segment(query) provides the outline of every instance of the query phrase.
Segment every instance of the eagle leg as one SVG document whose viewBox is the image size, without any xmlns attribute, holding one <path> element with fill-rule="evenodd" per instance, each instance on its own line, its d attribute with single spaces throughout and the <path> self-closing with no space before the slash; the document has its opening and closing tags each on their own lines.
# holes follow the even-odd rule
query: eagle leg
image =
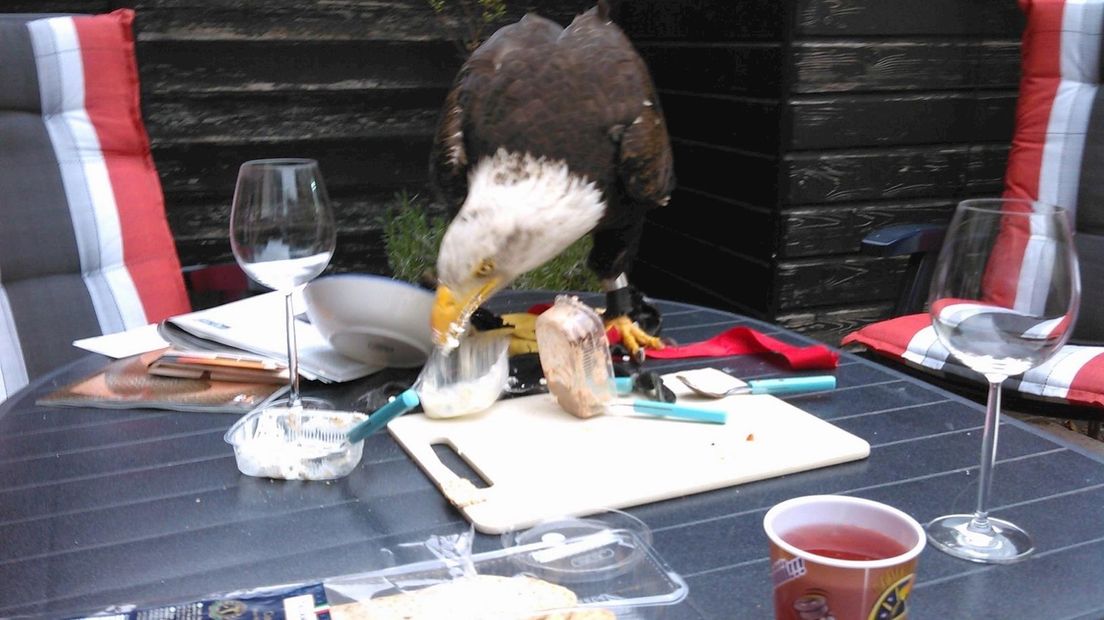
<svg viewBox="0 0 1104 620">
<path fill-rule="evenodd" d="M 645 302 L 640 294 L 628 284 L 627 279 L 622 275 L 608 284 L 606 288 L 606 307 L 604 313 L 604 319 L 607 330 L 611 328 L 615 329 L 621 337 L 621 343 L 628 351 L 633 360 L 642 362 L 647 349 L 661 349 L 665 346 L 658 336 L 660 321 L 659 313 L 655 308 Z"/>
</svg>

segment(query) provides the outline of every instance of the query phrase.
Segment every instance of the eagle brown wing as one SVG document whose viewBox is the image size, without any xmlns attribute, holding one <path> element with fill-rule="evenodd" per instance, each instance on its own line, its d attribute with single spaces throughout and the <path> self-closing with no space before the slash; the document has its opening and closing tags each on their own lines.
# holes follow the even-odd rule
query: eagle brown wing
<svg viewBox="0 0 1104 620">
<path fill-rule="evenodd" d="M 545 18 L 530 13 L 516 23 L 500 29 L 473 53 L 461 69 L 442 111 L 431 160 L 431 177 L 445 203 L 455 212 L 466 198 L 468 169 L 499 149 L 567 162 L 572 172 L 595 183 L 603 193 L 608 208 L 596 230 L 590 264 L 604 278 L 626 270 L 635 255 L 643 225 L 644 211 L 666 203 L 674 187 L 673 159 L 664 119 L 648 68 L 626 35 L 606 17 L 602 4 L 576 18 L 566 29 Z"/>
<path fill-rule="evenodd" d="M 649 102 L 634 121 L 627 127 L 622 135 L 619 156 L 619 175 L 628 198 L 648 208 L 667 204 L 675 186 L 675 179 L 672 153 L 664 117 L 653 87 L 649 84 Z"/>
<path fill-rule="evenodd" d="M 578 61 L 589 63 L 589 88 L 598 87 L 590 98 L 579 97 L 590 104 L 590 113 L 599 120 L 612 145 L 611 160 L 606 164 L 613 173 L 611 178 L 602 179 L 611 210 L 606 219 L 605 225 L 618 226 L 626 220 L 640 220 L 643 216 L 642 211 L 666 203 L 675 185 L 673 159 L 666 125 L 648 67 L 626 35 L 606 18 L 600 6 L 578 17 L 565 31 L 561 45 L 572 50 Z M 576 90 L 585 91 L 588 87 L 579 85 Z"/>
<path fill-rule="evenodd" d="M 438 200 L 442 202 L 453 212 L 459 207 L 467 193 L 467 181 L 468 157 L 463 143 L 462 124 L 463 111 L 459 104 L 461 79 L 458 78 L 448 94 L 440 115 L 431 152 L 429 167 L 431 184 Z"/>
<path fill-rule="evenodd" d="M 430 158 L 430 180 L 438 196 L 454 214 L 467 195 L 469 169 L 483 156 L 494 153 L 486 144 L 499 140 L 493 123 L 485 121 L 489 114 L 502 118 L 510 112 L 497 107 L 499 100 L 494 96 L 504 89 L 501 66 L 505 61 L 526 63 L 539 62 L 541 57 L 531 51 L 553 44 L 563 29 L 553 21 L 528 13 L 517 23 L 502 27 L 472 53 L 459 71 L 447 96 L 440 115 Z M 476 144 L 471 141 L 472 133 L 478 133 Z"/>
</svg>

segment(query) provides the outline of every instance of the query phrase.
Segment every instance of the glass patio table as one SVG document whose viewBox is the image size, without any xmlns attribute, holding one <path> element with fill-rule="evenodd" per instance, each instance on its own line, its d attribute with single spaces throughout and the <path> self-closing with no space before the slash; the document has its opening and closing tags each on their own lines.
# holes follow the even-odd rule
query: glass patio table
<svg viewBox="0 0 1104 620">
<path fill-rule="evenodd" d="M 0 405 L 0 616 L 67 617 L 121 605 L 186 602 L 219 592 L 307 581 L 387 567 L 390 547 L 431 536 L 467 532 L 470 526 L 386 431 L 368 438 L 363 461 L 350 476 L 328 483 L 290 483 L 241 476 L 223 435 L 236 416 L 162 411 L 38 407 L 35 399 L 102 366 L 107 359 L 91 354 L 35 382 Z M 872 452 L 865 459 L 629 508 L 652 531 L 655 550 L 689 585 L 689 596 L 663 616 L 671 619 L 773 618 L 766 538 L 760 525 L 767 509 L 784 499 L 814 493 L 848 494 L 890 503 L 923 522 L 954 510 L 969 512 L 973 506 L 983 412 L 980 405 L 852 354 L 841 352 L 835 391 L 783 397 L 789 402 L 870 442 Z M 992 499 L 993 512 L 1024 526 L 1035 535 L 1038 551 L 1025 562 L 1006 566 L 979 565 L 952 558 L 929 547 L 920 558 L 917 583 L 909 601 L 909 618 L 1104 618 L 1104 461 L 1076 445 L 1062 442 L 1007 416 L 1002 427 Z M 702 306 L 656 300 L 664 321 L 664 334 L 682 343 L 702 340 L 741 324 L 795 345 L 815 342 L 778 326 Z M 728 369 L 741 378 L 783 377 L 792 372 L 763 355 L 646 361 L 647 368 L 661 372 L 710 366 Z M 503 293 L 488 305 L 495 312 L 522 311 L 534 303 L 552 301 L 553 293 L 533 291 Z M 339 396 L 354 398 L 376 377 L 338 388 Z M 478 536 L 477 547 L 498 548 L 498 537 Z"/>
</svg>

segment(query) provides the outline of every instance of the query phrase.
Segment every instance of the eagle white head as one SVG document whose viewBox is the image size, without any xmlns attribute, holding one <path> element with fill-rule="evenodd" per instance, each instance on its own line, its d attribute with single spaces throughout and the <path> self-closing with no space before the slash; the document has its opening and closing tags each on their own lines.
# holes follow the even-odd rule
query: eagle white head
<svg viewBox="0 0 1104 620">
<path fill-rule="evenodd" d="M 438 288 L 432 315 L 433 338 L 438 345 L 451 346 L 466 328 L 472 312 L 494 293 L 504 288 L 520 275 L 546 263 L 595 227 L 605 212 L 605 204 L 601 191 L 585 178 L 572 174 L 565 162 L 499 150 L 494 155 L 477 163 L 470 173 L 467 197 L 444 234 L 439 251 L 437 266 Z"/>
</svg>

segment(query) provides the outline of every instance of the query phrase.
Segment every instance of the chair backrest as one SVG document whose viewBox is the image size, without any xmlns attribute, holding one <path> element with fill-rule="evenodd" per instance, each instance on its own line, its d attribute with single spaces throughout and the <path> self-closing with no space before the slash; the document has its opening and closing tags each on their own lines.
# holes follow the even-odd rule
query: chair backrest
<svg viewBox="0 0 1104 620">
<path fill-rule="evenodd" d="M 141 115 L 131 9 L 100 15 L 0 15 L 0 182 L 0 400 L 35 377 L 81 354 L 71 343 L 74 339 L 125 330 L 190 310 L 175 248 L 165 215 L 163 197 Z"/>
<path fill-rule="evenodd" d="M 1027 20 L 1022 43 L 1022 74 L 1012 148 L 1005 180 L 1005 195 L 1034 199 L 1068 208 L 1072 214 L 1082 278 L 1082 309 L 1071 340 L 1084 344 L 1104 344 L 1104 261 L 1104 91 L 1100 90 L 1102 41 L 1104 33 L 1104 0 L 1019 0 Z"/>
</svg>

